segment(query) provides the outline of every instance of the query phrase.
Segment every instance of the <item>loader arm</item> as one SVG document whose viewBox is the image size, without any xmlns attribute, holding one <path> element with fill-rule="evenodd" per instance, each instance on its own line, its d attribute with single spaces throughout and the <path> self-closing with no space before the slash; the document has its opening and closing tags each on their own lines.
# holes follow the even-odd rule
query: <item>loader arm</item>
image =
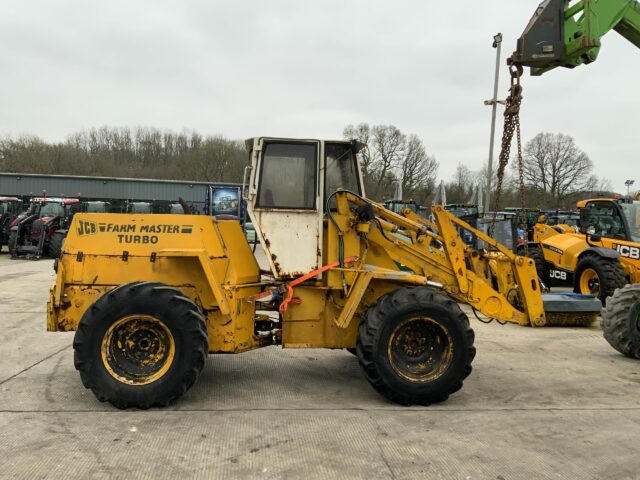
<svg viewBox="0 0 640 480">
<path fill-rule="evenodd" d="M 410 277 L 411 283 L 438 286 L 448 295 L 460 302 L 468 304 L 488 317 L 519 324 L 540 326 L 545 324 L 544 308 L 534 263 L 528 258 L 515 255 L 511 251 L 480 231 L 454 216 L 438 205 L 433 208 L 434 224 L 413 214 L 411 219 L 387 210 L 383 206 L 344 191 L 338 195 L 338 215 L 346 219 L 351 214 L 350 204 L 360 207 L 370 205 L 376 217 L 373 223 L 379 226 L 368 231 L 368 242 L 379 247 L 397 264 L 405 266 L 413 273 Z M 492 251 L 476 251 L 467 246 L 459 236 L 456 225 L 463 228 L 487 243 Z M 367 274 L 368 265 L 359 265 L 360 274 Z M 355 223 L 353 219 L 340 222 L 344 226 Z M 426 225 L 434 225 L 436 233 L 430 231 Z M 394 232 L 402 233 L 405 239 L 394 236 Z M 360 254 L 364 263 L 367 259 L 366 255 Z"/>
<path fill-rule="evenodd" d="M 602 37 L 612 30 L 617 32 L 640 49 L 640 3 L 636 0 L 582 0 L 572 4 L 567 0 L 545 0 L 538 7 L 518 41 L 516 50 L 509 59 L 508 63 L 531 67 L 531 75 L 538 76 L 558 66 L 570 68 L 595 61 L 600 50 Z"/>
</svg>

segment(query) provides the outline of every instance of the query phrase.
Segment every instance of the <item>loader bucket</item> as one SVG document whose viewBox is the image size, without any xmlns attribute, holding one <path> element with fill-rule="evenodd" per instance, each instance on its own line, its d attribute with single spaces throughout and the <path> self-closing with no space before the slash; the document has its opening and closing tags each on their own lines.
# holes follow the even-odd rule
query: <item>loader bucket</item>
<svg viewBox="0 0 640 480">
<path fill-rule="evenodd" d="M 545 326 L 587 326 L 593 323 L 597 318 L 601 311 L 602 305 L 599 299 L 594 295 L 586 295 L 571 293 L 547 293 L 542 295 L 543 302 L 546 320 Z"/>
</svg>

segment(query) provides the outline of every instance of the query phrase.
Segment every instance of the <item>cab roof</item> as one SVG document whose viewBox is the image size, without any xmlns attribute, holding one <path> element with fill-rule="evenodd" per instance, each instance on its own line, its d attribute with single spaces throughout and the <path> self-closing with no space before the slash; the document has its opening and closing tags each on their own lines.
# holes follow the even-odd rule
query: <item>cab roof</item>
<svg viewBox="0 0 640 480">
<path fill-rule="evenodd" d="M 10 197 L 0 196 L 0 202 L 20 202 L 20 199 L 16 197 Z"/>
<path fill-rule="evenodd" d="M 603 197 L 599 197 L 595 198 L 592 198 L 579 201 L 576 203 L 577 208 L 583 208 L 588 204 L 586 203 L 597 202 L 602 202 L 619 203 L 620 199 L 621 198 Z"/>
<path fill-rule="evenodd" d="M 79 199 L 75 198 L 48 197 L 36 197 L 31 200 L 37 203 L 60 203 L 65 205 L 68 204 L 73 204 L 81 202 Z"/>
<path fill-rule="evenodd" d="M 245 148 L 247 152 L 250 152 L 253 148 L 255 140 L 259 140 L 263 139 L 267 141 L 280 142 L 285 143 L 289 142 L 293 143 L 300 142 L 313 142 L 334 143 L 351 144 L 355 145 L 357 151 L 359 151 L 366 146 L 364 143 L 358 142 L 355 140 L 347 140 L 343 139 L 337 140 L 327 140 L 304 138 L 293 138 L 275 137 L 261 136 L 259 137 L 250 137 L 245 140 Z"/>
</svg>

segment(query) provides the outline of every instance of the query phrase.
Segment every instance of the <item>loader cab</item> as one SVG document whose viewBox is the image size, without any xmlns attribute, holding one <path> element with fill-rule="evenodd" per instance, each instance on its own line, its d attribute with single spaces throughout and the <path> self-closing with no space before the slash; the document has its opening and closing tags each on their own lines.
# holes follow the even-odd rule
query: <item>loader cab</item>
<svg viewBox="0 0 640 480">
<path fill-rule="evenodd" d="M 251 161 L 248 184 L 242 186 L 247 202 L 247 212 L 255 229 L 257 237 L 265 252 L 275 278 L 295 277 L 319 268 L 323 260 L 323 221 L 326 209 L 336 207 L 332 196 L 338 189 L 349 190 L 364 196 L 358 154 L 363 145 L 353 141 L 329 141 L 306 139 L 288 139 L 260 137 L 247 140 L 246 145 Z"/>
<path fill-rule="evenodd" d="M 622 201 L 606 199 L 596 199 L 583 201 L 578 203 L 578 207 L 580 211 L 581 227 L 586 233 L 598 235 L 602 237 L 631 241 L 632 242 L 640 242 L 640 202 L 636 201 Z"/>
</svg>

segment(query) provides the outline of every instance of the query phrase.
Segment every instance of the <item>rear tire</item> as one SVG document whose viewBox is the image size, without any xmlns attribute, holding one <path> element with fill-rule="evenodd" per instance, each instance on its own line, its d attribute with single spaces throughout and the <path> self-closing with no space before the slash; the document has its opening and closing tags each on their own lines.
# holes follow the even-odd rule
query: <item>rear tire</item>
<svg viewBox="0 0 640 480">
<path fill-rule="evenodd" d="M 49 245 L 49 257 L 56 259 L 60 258 L 64 244 L 66 236 L 63 232 L 55 232 L 52 236 Z"/>
<path fill-rule="evenodd" d="M 467 317 L 454 300 L 424 287 L 404 287 L 380 297 L 376 305 L 368 309 L 360 326 L 357 347 L 359 362 L 367 379 L 374 389 L 391 401 L 405 405 L 419 404 L 424 405 L 445 401 L 450 395 L 461 388 L 464 380 L 472 370 L 471 364 L 475 355 L 474 336 Z"/>
<path fill-rule="evenodd" d="M 601 324 L 603 331 L 604 337 L 612 347 L 621 353 L 631 358 L 640 359 L 640 284 L 631 284 L 615 291 L 613 295 L 609 298 L 608 302 L 602 313 L 602 320 Z"/>
<path fill-rule="evenodd" d="M 606 299 L 612 295 L 616 289 L 624 287 L 627 283 L 623 268 L 618 259 L 606 258 L 596 254 L 588 253 L 579 261 L 576 270 L 574 280 L 574 292 L 584 294 L 594 294 L 605 305 Z"/>
<path fill-rule="evenodd" d="M 205 320 L 195 303 L 179 290 L 157 282 L 136 282 L 122 285 L 106 293 L 90 306 L 81 319 L 74 340 L 74 363 L 85 387 L 91 389 L 99 401 L 110 403 L 118 408 L 165 406 L 185 393 L 195 382 L 204 366 L 208 350 L 208 340 Z"/>
</svg>

